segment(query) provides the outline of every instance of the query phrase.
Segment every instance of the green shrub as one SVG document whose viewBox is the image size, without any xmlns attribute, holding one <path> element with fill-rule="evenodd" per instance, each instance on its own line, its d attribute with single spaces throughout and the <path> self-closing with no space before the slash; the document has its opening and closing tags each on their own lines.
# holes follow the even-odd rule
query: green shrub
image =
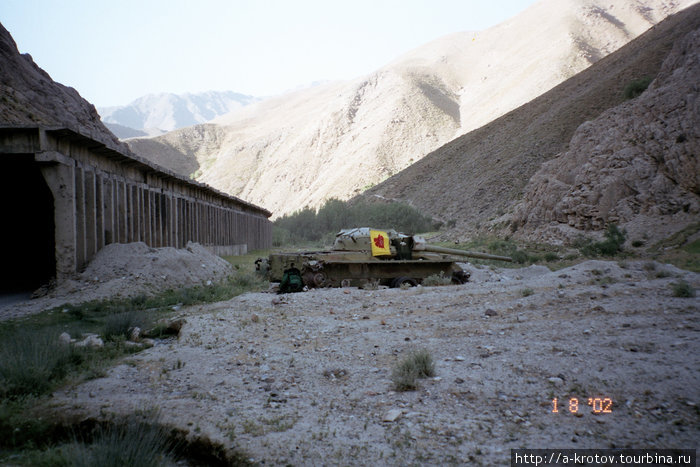
<svg viewBox="0 0 700 467">
<path fill-rule="evenodd" d="M 643 93 L 647 88 L 651 82 L 652 82 L 653 78 L 649 76 L 637 79 L 629 83 L 625 88 L 623 94 L 626 99 L 631 99 L 637 97 Z"/>
<path fill-rule="evenodd" d="M 430 353 L 425 349 L 421 349 L 413 352 L 401 361 L 392 373 L 392 380 L 396 391 L 406 391 L 418 389 L 418 378 L 434 377 L 435 373 L 435 368 L 433 359 Z"/>
<path fill-rule="evenodd" d="M 589 239 L 579 239 L 576 244 L 582 254 L 589 257 L 593 257 L 601 255 L 606 256 L 613 256 L 622 251 L 626 236 L 626 230 L 621 230 L 614 224 L 609 224 L 604 235 L 605 239 L 599 242 L 595 242 Z"/>
<path fill-rule="evenodd" d="M 131 415 L 124 420 L 109 426 L 99 428 L 91 443 L 82 443 L 77 441 L 63 448 L 64 457 L 68 465 L 79 467 L 101 466 L 110 467 L 137 465 L 147 467 L 151 466 L 174 465 L 173 456 L 175 446 L 170 442 L 168 431 L 154 421 Z"/>
<path fill-rule="evenodd" d="M 408 391 L 417 389 L 418 385 L 418 373 L 416 367 L 409 362 L 405 361 L 392 370 L 392 381 L 394 385 L 394 389 L 397 391 Z"/>
<path fill-rule="evenodd" d="M 0 351 L 0 396 L 4 397 L 8 396 L 39 395 L 47 392 L 66 375 L 70 364 L 80 358 L 76 351 L 58 341 L 58 333 L 44 330 L 38 331 L 29 331 L 21 329 L 11 335 L 4 336 L 4 341 Z"/>
<path fill-rule="evenodd" d="M 533 295 L 534 293 L 534 291 L 533 290 L 529 288 L 525 288 L 520 291 L 520 293 L 523 297 L 527 297 Z"/>
<path fill-rule="evenodd" d="M 559 260 L 559 255 L 553 252 L 546 252 L 544 256 L 545 261 L 550 262 L 551 262 Z"/>
<path fill-rule="evenodd" d="M 435 369 L 434 362 L 431 355 L 428 350 L 424 349 L 413 352 L 409 358 L 411 358 L 417 368 L 419 377 L 422 378 L 435 376 Z"/>
<path fill-rule="evenodd" d="M 106 316 L 102 334 L 105 340 L 113 341 L 125 339 L 128 340 L 130 330 L 135 327 L 143 328 L 144 324 L 139 312 L 135 311 L 128 311 L 130 312 L 117 313 Z"/>
<path fill-rule="evenodd" d="M 434 274 L 424 278 L 421 284 L 424 286 L 437 286 L 452 285 L 452 278 L 444 275 L 444 271 L 439 274 Z"/>
<path fill-rule="evenodd" d="M 681 280 L 681 281 L 671 284 L 674 297 L 688 298 L 695 297 L 696 294 L 694 288 L 690 284 L 685 281 Z"/>
</svg>

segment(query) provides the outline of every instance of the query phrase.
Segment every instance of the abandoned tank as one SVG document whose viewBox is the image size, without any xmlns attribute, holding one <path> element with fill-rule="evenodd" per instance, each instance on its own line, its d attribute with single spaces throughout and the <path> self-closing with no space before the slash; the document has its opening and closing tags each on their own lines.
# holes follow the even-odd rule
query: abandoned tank
<svg viewBox="0 0 700 467">
<path fill-rule="evenodd" d="M 363 286 L 369 283 L 394 287 L 398 287 L 405 284 L 413 286 L 421 283 L 427 276 L 440 275 L 450 278 L 454 284 L 462 284 L 469 280 L 470 274 L 458 265 L 455 256 L 507 261 L 512 261 L 510 257 L 499 256 L 482 253 L 446 248 L 428 244 L 424 238 L 416 235 L 406 235 L 392 230 L 384 231 L 365 227 L 342 230 L 336 235 L 333 247 L 329 250 L 271 254 L 268 259 L 267 266 L 271 283 L 282 281 L 285 270 L 293 267 L 299 269 L 305 285 L 310 288 L 319 287 L 336 287 Z"/>
</svg>

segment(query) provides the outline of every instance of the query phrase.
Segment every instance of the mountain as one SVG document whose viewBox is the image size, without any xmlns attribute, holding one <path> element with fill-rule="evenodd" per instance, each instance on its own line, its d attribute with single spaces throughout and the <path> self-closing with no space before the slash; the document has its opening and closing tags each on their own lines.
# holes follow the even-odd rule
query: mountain
<svg viewBox="0 0 700 467">
<path fill-rule="evenodd" d="M 363 194 L 370 199 L 399 199 L 457 226 L 452 235 L 455 239 L 465 238 L 477 231 L 515 233 L 534 240 L 559 241 L 571 239 L 585 230 L 602 229 L 607 222 L 621 222 L 633 235 L 659 236 L 681 228 L 697 216 L 697 150 L 697 68 L 675 67 L 685 52 L 689 59 L 698 60 L 698 48 L 676 46 L 680 52 L 670 55 L 673 46 L 700 27 L 700 5 L 695 5 L 670 17 L 627 45 L 556 87 L 517 109 L 441 147 L 410 167 Z M 626 102 L 624 89 L 640 78 L 655 78 L 645 95 Z M 679 81 L 669 80 L 676 73 Z"/>
<path fill-rule="evenodd" d="M 102 121 L 106 123 L 116 135 L 123 139 L 139 136 L 150 136 L 157 135 L 180 128 L 186 127 L 205 122 L 260 100 L 259 98 L 230 91 L 221 92 L 211 91 L 202 93 L 176 95 L 171 93 L 152 94 L 137 99 L 126 106 L 108 107 L 99 107 L 98 111 L 102 117 Z"/>
<path fill-rule="evenodd" d="M 8 31 L 0 23 L 0 108 L 0 124 L 27 126 L 37 125 L 66 127 L 87 136 L 112 148 L 128 152 L 128 148 L 115 137 L 102 123 L 94 106 L 82 98 L 76 90 L 53 81 L 51 77 L 35 63 L 29 54 L 20 54 L 16 44 Z"/>
<path fill-rule="evenodd" d="M 678 40 L 649 87 L 638 97 L 606 111 L 597 118 L 578 127 L 571 140 L 568 150 L 542 165 L 525 187 L 523 201 L 518 205 L 513 221 L 521 236 L 537 240 L 571 240 L 583 230 L 602 230 L 609 222 L 625 227 L 631 239 L 644 243 L 654 243 L 675 234 L 693 224 L 696 232 L 700 228 L 700 162 L 697 156 L 700 152 L 700 90 L 698 86 L 700 74 L 700 23 L 696 9 L 694 29 Z"/>
<path fill-rule="evenodd" d="M 458 136 L 481 126 L 524 104 L 616 50 L 670 14 L 694 1 L 658 0 L 542 0 L 515 17 L 486 31 L 457 33 L 439 39 L 409 53 L 369 75 L 351 81 L 331 83 L 256 103 L 217 119 L 210 124 L 178 130 L 156 138 L 129 140 L 132 148 L 145 157 L 155 157 L 162 164 L 182 173 L 195 173 L 199 180 L 265 207 L 279 216 L 307 206 L 318 206 L 330 197 L 350 198 L 404 170 Z M 445 190 L 435 200 L 449 200 L 452 194 Z"/>
</svg>

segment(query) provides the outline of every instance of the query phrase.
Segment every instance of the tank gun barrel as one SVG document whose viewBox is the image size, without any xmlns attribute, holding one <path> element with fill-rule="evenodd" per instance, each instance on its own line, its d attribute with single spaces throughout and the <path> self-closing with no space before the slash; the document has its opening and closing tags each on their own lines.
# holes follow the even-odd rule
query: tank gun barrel
<svg viewBox="0 0 700 467">
<path fill-rule="evenodd" d="M 427 244 L 423 244 L 419 246 L 416 244 L 416 250 L 420 250 L 438 253 L 470 257 L 479 258 L 479 259 L 496 260 L 511 262 L 514 260 L 509 257 L 489 254 L 464 250 L 454 249 Z"/>
</svg>

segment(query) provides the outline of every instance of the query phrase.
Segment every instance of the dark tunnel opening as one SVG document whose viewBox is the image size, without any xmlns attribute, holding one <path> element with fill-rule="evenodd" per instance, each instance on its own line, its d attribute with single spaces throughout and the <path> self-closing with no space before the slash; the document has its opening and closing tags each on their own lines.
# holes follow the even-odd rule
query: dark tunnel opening
<svg viewBox="0 0 700 467">
<path fill-rule="evenodd" d="M 54 208 L 54 201 L 52 193 L 44 179 L 38 164 L 34 160 L 33 155 L 3 155 L 2 159 L 6 177 L 5 181 L 0 185 L 0 206 L 5 218 L 4 224 L 0 229 L 0 246 L 2 244 L 0 276 L 0 293 L 7 294 L 31 291 L 49 282 L 56 275 Z"/>
</svg>

